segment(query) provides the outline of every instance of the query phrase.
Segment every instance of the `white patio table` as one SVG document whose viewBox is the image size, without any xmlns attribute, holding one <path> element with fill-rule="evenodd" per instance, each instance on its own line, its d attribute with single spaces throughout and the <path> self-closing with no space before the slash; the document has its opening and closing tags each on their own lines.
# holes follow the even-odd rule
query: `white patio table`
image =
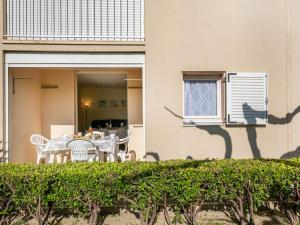
<svg viewBox="0 0 300 225">
<path fill-rule="evenodd" d="M 103 152 L 108 153 L 111 161 L 114 162 L 119 151 L 118 146 L 116 144 L 118 140 L 118 137 L 116 136 L 112 138 L 111 136 L 106 136 L 106 137 L 99 139 L 91 140 L 93 139 L 89 139 L 87 140 L 91 142 L 96 146 L 96 153 L 95 149 L 90 149 L 91 153 L 92 153 L 95 152 L 97 159 L 98 161 L 100 157 L 100 153 Z M 59 137 L 57 138 L 51 139 L 47 144 L 45 151 L 49 156 L 49 160 L 48 163 L 54 163 L 55 161 L 55 156 L 59 154 L 65 154 L 69 152 L 70 152 L 70 148 L 67 147 L 67 143 L 74 139 L 67 137 Z"/>
</svg>

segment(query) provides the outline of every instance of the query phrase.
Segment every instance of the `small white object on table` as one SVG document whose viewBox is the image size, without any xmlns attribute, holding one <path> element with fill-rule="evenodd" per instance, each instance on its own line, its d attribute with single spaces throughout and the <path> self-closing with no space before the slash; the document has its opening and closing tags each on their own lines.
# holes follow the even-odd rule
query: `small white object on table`
<svg viewBox="0 0 300 225">
<path fill-rule="evenodd" d="M 117 140 L 118 142 L 118 137 L 112 134 L 112 135 L 104 137 L 105 138 L 98 139 L 92 140 L 94 139 L 88 139 L 88 141 L 92 142 L 96 147 L 97 151 L 96 154 L 99 160 L 99 155 L 101 152 L 105 152 L 109 154 L 110 161 L 114 162 L 116 158 L 116 156 L 118 152 L 118 147 L 116 144 Z M 63 137 L 56 138 L 52 139 L 48 142 L 47 147 L 45 151 L 46 152 L 50 155 L 49 163 L 54 163 L 54 161 L 55 155 L 71 151 L 70 150 L 67 146 L 67 143 L 72 140 L 74 139 L 72 138 L 63 136 Z"/>
<path fill-rule="evenodd" d="M 108 130 L 109 134 L 116 134 L 117 130 L 115 129 L 112 129 Z"/>
</svg>

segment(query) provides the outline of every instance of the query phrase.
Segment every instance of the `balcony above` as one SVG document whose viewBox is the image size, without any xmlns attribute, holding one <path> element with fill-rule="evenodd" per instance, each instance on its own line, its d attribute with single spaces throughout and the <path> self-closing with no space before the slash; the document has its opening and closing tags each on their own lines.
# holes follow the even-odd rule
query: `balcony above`
<svg viewBox="0 0 300 225">
<path fill-rule="evenodd" d="M 15 41 L 92 41 L 115 42 L 144 42 L 144 0 L 6 0 L 6 22 L 4 39 Z"/>
</svg>

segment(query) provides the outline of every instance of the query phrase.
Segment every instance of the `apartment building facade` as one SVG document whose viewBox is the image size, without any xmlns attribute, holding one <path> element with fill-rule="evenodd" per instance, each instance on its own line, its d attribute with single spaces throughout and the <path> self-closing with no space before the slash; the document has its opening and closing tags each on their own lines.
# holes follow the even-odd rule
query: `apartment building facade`
<svg viewBox="0 0 300 225">
<path fill-rule="evenodd" d="M 3 161 L 20 162 L 30 162 L 34 160 L 34 150 L 28 141 L 31 133 L 41 133 L 46 136 L 50 136 L 50 126 L 54 124 L 63 124 L 74 125 L 76 132 L 80 130 L 81 107 L 78 92 L 77 77 L 88 77 L 92 74 L 105 75 L 126 75 L 127 87 L 127 108 L 126 116 L 133 135 L 131 148 L 137 152 L 138 159 L 151 157 L 157 160 L 175 159 L 238 158 L 264 157 L 269 158 L 300 156 L 300 118 L 297 114 L 300 110 L 300 27 L 300 3 L 296 0 L 192 0 L 188 1 L 178 0 L 3 0 L 0 6 L 2 11 L 0 55 L 1 79 L 1 107 L 0 120 L 2 124 L 0 132 L 3 142 Z M 92 103 L 93 107 L 100 107 L 101 97 Z M 84 127 L 90 122 L 86 119 Z"/>
</svg>

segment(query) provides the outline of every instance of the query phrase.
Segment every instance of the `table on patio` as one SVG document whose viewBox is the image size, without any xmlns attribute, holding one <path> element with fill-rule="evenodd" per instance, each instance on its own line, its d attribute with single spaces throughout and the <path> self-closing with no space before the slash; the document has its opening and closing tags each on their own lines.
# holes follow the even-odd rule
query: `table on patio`
<svg viewBox="0 0 300 225">
<path fill-rule="evenodd" d="M 90 155 L 91 154 L 96 154 L 96 160 L 99 161 L 100 159 L 100 154 L 103 153 L 107 153 L 109 156 L 111 161 L 114 162 L 119 151 L 118 145 L 116 144 L 118 140 L 117 136 L 112 137 L 110 136 L 106 136 L 106 137 L 98 139 L 86 139 L 82 138 L 82 140 L 87 140 L 91 142 L 95 145 L 96 149 L 96 153 L 94 148 L 89 150 Z M 47 147 L 45 151 L 49 155 L 49 159 L 48 163 L 54 163 L 57 155 L 67 156 L 67 154 L 70 154 L 71 150 L 67 145 L 68 141 L 74 140 L 73 138 L 65 137 L 59 137 L 57 138 L 52 139 L 47 143 Z"/>
</svg>

